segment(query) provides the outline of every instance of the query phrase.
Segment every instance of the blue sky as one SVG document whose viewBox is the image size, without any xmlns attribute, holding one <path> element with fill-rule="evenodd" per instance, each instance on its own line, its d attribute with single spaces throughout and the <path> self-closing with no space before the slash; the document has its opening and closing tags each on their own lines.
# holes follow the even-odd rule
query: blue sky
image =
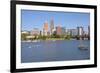
<svg viewBox="0 0 100 73">
<path fill-rule="evenodd" d="M 88 13 L 84 13 L 80 12 L 82 13 L 76 12 L 57 12 L 45 11 L 41 11 L 27 10 L 21 10 L 21 28 L 23 32 L 23 30 L 30 31 L 35 28 L 37 28 L 41 30 L 43 29 L 43 26 L 44 22 L 48 22 L 49 26 L 50 25 L 50 21 L 53 17 L 54 23 L 54 25 L 57 26 L 59 25 L 66 28 L 67 29 L 72 29 L 73 27 L 73 29 L 77 27 L 78 26 L 83 26 L 85 31 L 87 31 L 88 24 L 89 26 L 90 24 L 90 14 Z"/>
</svg>

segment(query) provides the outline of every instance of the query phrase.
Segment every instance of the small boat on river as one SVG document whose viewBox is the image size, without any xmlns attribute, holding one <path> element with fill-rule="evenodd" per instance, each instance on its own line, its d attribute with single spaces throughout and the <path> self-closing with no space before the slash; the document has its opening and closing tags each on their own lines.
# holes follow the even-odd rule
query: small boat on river
<svg viewBox="0 0 100 73">
<path fill-rule="evenodd" d="M 83 44 L 81 39 L 80 41 L 80 46 L 79 44 L 78 49 L 83 50 L 88 50 L 88 47 L 84 45 Z"/>
</svg>

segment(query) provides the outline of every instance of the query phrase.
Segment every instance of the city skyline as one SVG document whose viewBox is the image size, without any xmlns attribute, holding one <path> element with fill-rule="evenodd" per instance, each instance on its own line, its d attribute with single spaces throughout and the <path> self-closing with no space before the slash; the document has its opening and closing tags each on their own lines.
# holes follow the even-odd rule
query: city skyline
<svg viewBox="0 0 100 73">
<path fill-rule="evenodd" d="M 53 18 L 54 24 L 54 28 L 56 28 L 58 26 L 64 27 L 70 29 L 76 28 L 76 27 L 80 26 L 84 27 L 84 30 L 87 31 L 88 30 L 87 27 L 89 26 L 90 22 L 90 14 L 89 13 L 85 13 L 73 12 L 57 12 L 45 11 L 41 11 L 27 10 L 22 10 L 21 13 L 22 16 L 21 17 L 22 20 L 21 21 L 22 31 L 27 30 L 25 31 L 30 31 L 34 29 L 34 28 L 38 28 L 39 30 L 43 30 L 44 23 L 47 22 L 50 28 L 51 21 Z"/>
</svg>

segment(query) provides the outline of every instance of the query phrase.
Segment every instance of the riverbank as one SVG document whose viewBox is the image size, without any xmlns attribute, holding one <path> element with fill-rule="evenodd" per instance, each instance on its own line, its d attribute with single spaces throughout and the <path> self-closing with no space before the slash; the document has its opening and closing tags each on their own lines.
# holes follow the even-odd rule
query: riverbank
<svg viewBox="0 0 100 73">
<path fill-rule="evenodd" d="M 58 38 L 45 38 L 47 39 L 42 40 L 44 39 L 31 40 L 22 40 L 22 42 L 34 42 L 47 41 L 51 41 L 64 40 L 78 40 L 76 39 L 70 39 Z M 85 39 L 83 40 L 87 40 L 89 39 Z"/>
<path fill-rule="evenodd" d="M 23 40 L 20 42 L 34 42 L 47 41 L 51 41 L 64 40 L 77 40 L 75 39 L 70 39 L 58 38 L 48 38 L 44 40 Z"/>
</svg>

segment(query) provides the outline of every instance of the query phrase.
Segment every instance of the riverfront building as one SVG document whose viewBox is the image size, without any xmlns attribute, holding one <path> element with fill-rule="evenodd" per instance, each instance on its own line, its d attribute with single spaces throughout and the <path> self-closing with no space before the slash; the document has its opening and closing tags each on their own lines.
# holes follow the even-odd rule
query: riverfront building
<svg viewBox="0 0 100 73">
<path fill-rule="evenodd" d="M 57 26 L 56 29 L 56 33 L 57 35 L 61 35 L 62 33 L 62 28 L 59 26 Z"/>
<path fill-rule="evenodd" d="M 90 36 L 90 26 L 88 26 L 88 36 Z"/>
<path fill-rule="evenodd" d="M 90 39 L 90 26 L 88 26 L 88 39 Z"/>
<path fill-rule="evenodd" d="M 76 29 L 70 29 L 70 35 L 73 37 L 77 36 L 78 32 L 78 30 Z"/>
<path fill-rule="evenodd" d="M 54 26 L 54 22 L 53 17 L 50 22 L 50 34 L 52 35 L 53 34 Z"/>
<path fill-rule="evenodd" d="M 49 26 L 48 28 L 48 24 L 49 23 L 45 22 L 43 28 L 43 35 L 47 36 L 48 32 L 49 28 L 48 30 Z"/>
<path fill-rule="evenodd" d="M 70 29 L 66 29 L 66 35 L 71 35 L 71 30 Z"/>
<path fill-rule="evenodd" d="M 84 34 L 84 32 L 83 27 L 77 27 L 78 32 L 78 36 L 83 36 Z"/>
<path fill-rule="evenodd" d="M 66 30 L 63 26 L 62 29 L 62 35 L 66 35 Z"/>
<path fill-rule="evenodd" d="M 21 31 L 21 34 L 30 34 L 30 32 L 28 31 Z"/>
</svg>

